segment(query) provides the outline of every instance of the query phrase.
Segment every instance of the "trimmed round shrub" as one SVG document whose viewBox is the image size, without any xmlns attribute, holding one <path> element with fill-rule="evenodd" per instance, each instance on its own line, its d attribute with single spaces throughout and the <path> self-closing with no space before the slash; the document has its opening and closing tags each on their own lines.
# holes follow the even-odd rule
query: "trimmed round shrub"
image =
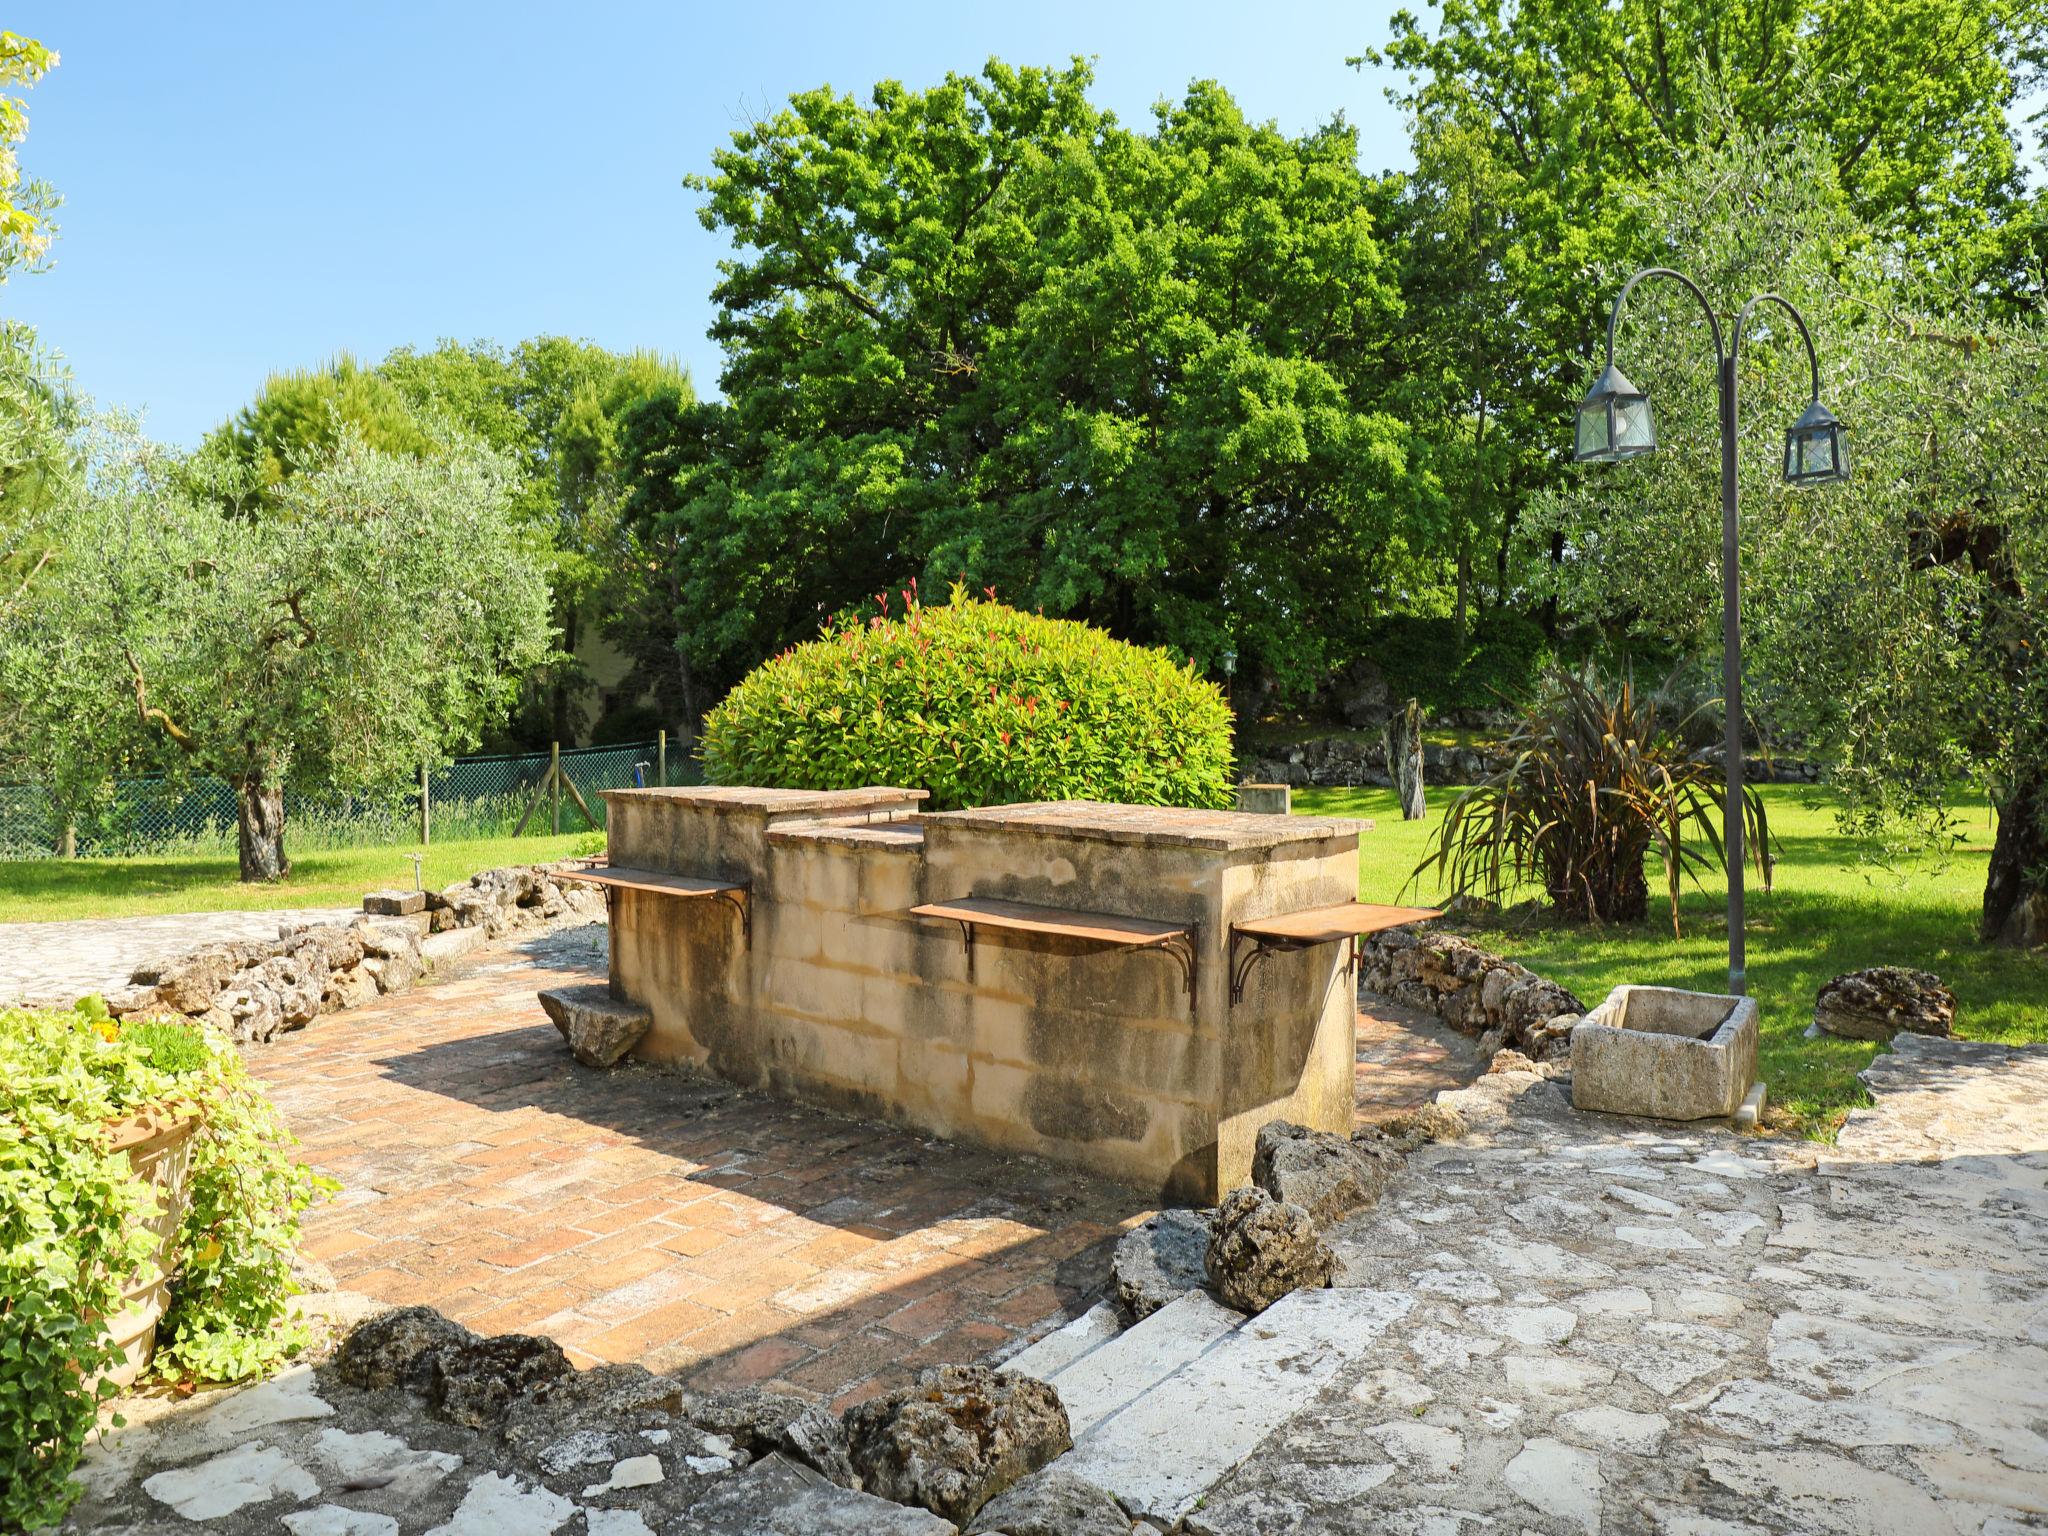
<svg viewBox="0 0 2048 1536">
<path fill-rule="evenodd" d="M 879 785 L 927 789 L 934 809 L 1069 798 L 1219 808 L 1233 804 L 1231 714 L 1221 690 L 1163 652 L 1123 642 L 1085 624 L 1031 615 L 992 601 L 969 600 L 957 588 L 945 606 L 911 603 L 902 616 L 881 615 L 825 634 L 765 662 L 740 682 L 706 720 L 701 752 L 713 783 L 824 790 Z"/>
</svg>

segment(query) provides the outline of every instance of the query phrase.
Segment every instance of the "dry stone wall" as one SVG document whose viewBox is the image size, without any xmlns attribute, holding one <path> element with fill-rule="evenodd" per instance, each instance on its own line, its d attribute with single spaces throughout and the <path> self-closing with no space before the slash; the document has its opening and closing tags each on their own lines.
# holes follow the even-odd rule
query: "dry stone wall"
<svg viewBox="0 0 2048 1536">
<path fill-rule="evenodd" d="M 1479 1036 L 1489 1052 L 1512 1048 L 1538 1064 L 1569 1055 L 1571 1032 L 1587 1008 L 1571 991 L 1462 937 L 1419 924 L 1368 936 L 1361 951 L 1363 984 L 1367 990 L 1434 1015 L 1464 1033 Z"/>
<path fill-rule="evenodd" d="M 132 972 L 129 987 L 105 999 L 114 1017 L 184 1015 L 220 1028 L 241 1044 L 262 1042 L 329 1014 L 412 988 L 434 963 L 468 947 L 571 915 L 602 917 L 605 905 L 601 893 L 553 878 L 561 865 L 494 868 L 439 891 L 375 891 L 364 898 L 364 914 L 350 922 L 309 924 L 282 917 L 277 940 L 223 942 L 186 949 L 144 963 Z M 437 942 L 438 935 L 474 933 L 474 944 Z"/>
</svg>

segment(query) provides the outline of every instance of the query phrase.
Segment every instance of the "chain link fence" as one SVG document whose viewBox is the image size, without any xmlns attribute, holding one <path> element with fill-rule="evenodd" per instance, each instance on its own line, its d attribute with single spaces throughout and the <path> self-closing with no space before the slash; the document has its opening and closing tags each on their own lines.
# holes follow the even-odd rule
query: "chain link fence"
<svg viewBox="0 0 2048 1536">
<path fill-rule="evenodd" d="M 81 857 L 234 853 L 238 839 L 235 793 L 225 781 L 208 777 L 174 780 L 146 777 L 117 779 L 93 802 L 72 812 L 68 840 L 64 816 L 39 784 L 0 784 L 0 860 L 44 859 L 59 855 L 68 845 Z M 429 770 L 426 786 L 427 842 L 467 840 L 585 830 L 588 824 L 574 794 L 543 792 L 554 757 L 549 753 L 464 757 Z M 381 846 L 422 841 L 421 788 L 417 779 L 379 792 L 326 796 L 285 791 L 288 846 L 308 850 Z M 560 769 L 601 827 L 605 815 L 598 791 L 658 781 L 662 745 L 652 742 L 561 750 Z M 696 764 L 672 750 L 666 753 L 667 783 L 697 783 Z"/>
</svg>

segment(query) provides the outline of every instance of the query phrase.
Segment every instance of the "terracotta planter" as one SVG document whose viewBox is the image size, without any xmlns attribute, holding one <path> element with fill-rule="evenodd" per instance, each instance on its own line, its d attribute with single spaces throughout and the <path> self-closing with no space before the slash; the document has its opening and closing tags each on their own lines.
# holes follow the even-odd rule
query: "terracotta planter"
<svg viewBox="0 0 2048 1536">
<path fill-rule="evenodd" d="M 172 1275 L 173 1246 L 185 1208 L 194 1133 L 201 1122 L 196 1114 L 143 1111 L 110 1124 L 111 1150 L 126 1152 L 135 1175 L 152 1185 L 161 1212 L 146 1225 L 158 1240 L 154 1278 L 133 1277 L 122 1291 L 123 1307 L 108 1324 L 112 1341 L 123 1356 L 102 1378 L 124 1388 L 132 1384 L 147 1366 L 153 1353 L 157 1326 L 167 1306 Z"/>
</svg>

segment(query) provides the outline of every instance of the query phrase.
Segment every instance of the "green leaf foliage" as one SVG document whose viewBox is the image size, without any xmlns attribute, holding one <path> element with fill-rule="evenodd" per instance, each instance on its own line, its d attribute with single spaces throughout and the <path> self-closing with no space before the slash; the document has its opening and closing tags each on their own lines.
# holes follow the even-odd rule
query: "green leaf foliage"
<svg viewBox="0 0 2048 1536">
<path fill-rule="evenodd" d="M 674 576 L 682 648 L 699 675 L 728 680 L 884 581 L 994 585 L 1032 607 L 1102 625 L 1124 639 L 1172 646 L 1207 671 L 1234 651 L 1243 669 L 1306 692 L 1380 608 L 1368 570 L 1415 498 L 1402 425 L 1379 406 L 1399 293 L 1374 221 L 1354 130 L 1338 120 L 1296 137 L 1248 120 L 1221 86 L 1200 82 L 1142 126 L 1126 125 L 1089 103 L 1090 69 L 1020 69 L 997 63 L 921 91 L 884 81 L 863 99 L 828 89 L 804 92 L 715 154 L 701 217 L 738 246 L 715 292 L 725 406 L 672 408 L 627 437 L 645 451 L 629 506 Z"/>
<path fill-rule="evenodd" d="M 154 1269 L 157 1241 L 145 1223 L 158 1212 L 154 1193 L 134 1176 L 126 1153 L 109 1150 L 108 1126 L 136 1112 L 197 1113 L 185 1214 L 171 1245 L 171 1305 L 160 1327 L 155 1369 L 168 1376 L 231 1381 L 272 1368 L 304 1345 L 305 1333 L 288 1315 L 299 1214 L 331 1185 L 290 1159 L 291 1137 L 224 1035 L 183 1022 L 118 1025 L 91 998 L 71 1014 L 21 1009 L 0 1010 L 0 1530 L 27 1530 L 56 1522 L 78 1495 L 69 1477 L 110 1387 L 100 1375 L 117 1357 L 105 1331 L 126 1283 Z"/>
<path fill-rule="evenodd" d="M 885 785 L 928 790 L 933 809 L 1077 798 L 1144 804 L 1225 807 L 1232 803 L 1231 714 L 1220 690 L 1162 651 L 1130 645 L 1078 622 L 1049 619 L 964 595 L 957 587 L 946 605 L 925 606 L 906 590 L 904 612 L 851 620 L 764 663 L 745 678 L 707 718 L 701 751 L 715 783 L 822 789 Z"/>
<path fill-rule="evenodd" d="M 1690 744 L 1689 720 L 1668 710 L 1656 695 L 1640 693 L 1629 679 L 1608 683 L 1591 671 L 1554 674 L 1542 699 L 1526 709 L 1504 747 L 1514 755 L 1506 768 L 1460 794 L 1448 807 L 1429 853 L 1412 874 L 1416 880 L 1435 870 L 1443 886 L 1458 895 L 1476 894 L 1496 903 L 1523 883 L 1539 884 L 1560 916 L 1597 922 L 1637 922 L 1647 911 L 1646 859 L 1654 849 L 1664 865 L 1673 933 L 1678 934 L 1681 879 L 1723 862 L 1720 816 L 1727 783 L 1720 750 Z M 1765 802 L 1750 786 L 1745 791 L 1745 841 L 1767 886 L 1771 867 Z"/>
</svg>

